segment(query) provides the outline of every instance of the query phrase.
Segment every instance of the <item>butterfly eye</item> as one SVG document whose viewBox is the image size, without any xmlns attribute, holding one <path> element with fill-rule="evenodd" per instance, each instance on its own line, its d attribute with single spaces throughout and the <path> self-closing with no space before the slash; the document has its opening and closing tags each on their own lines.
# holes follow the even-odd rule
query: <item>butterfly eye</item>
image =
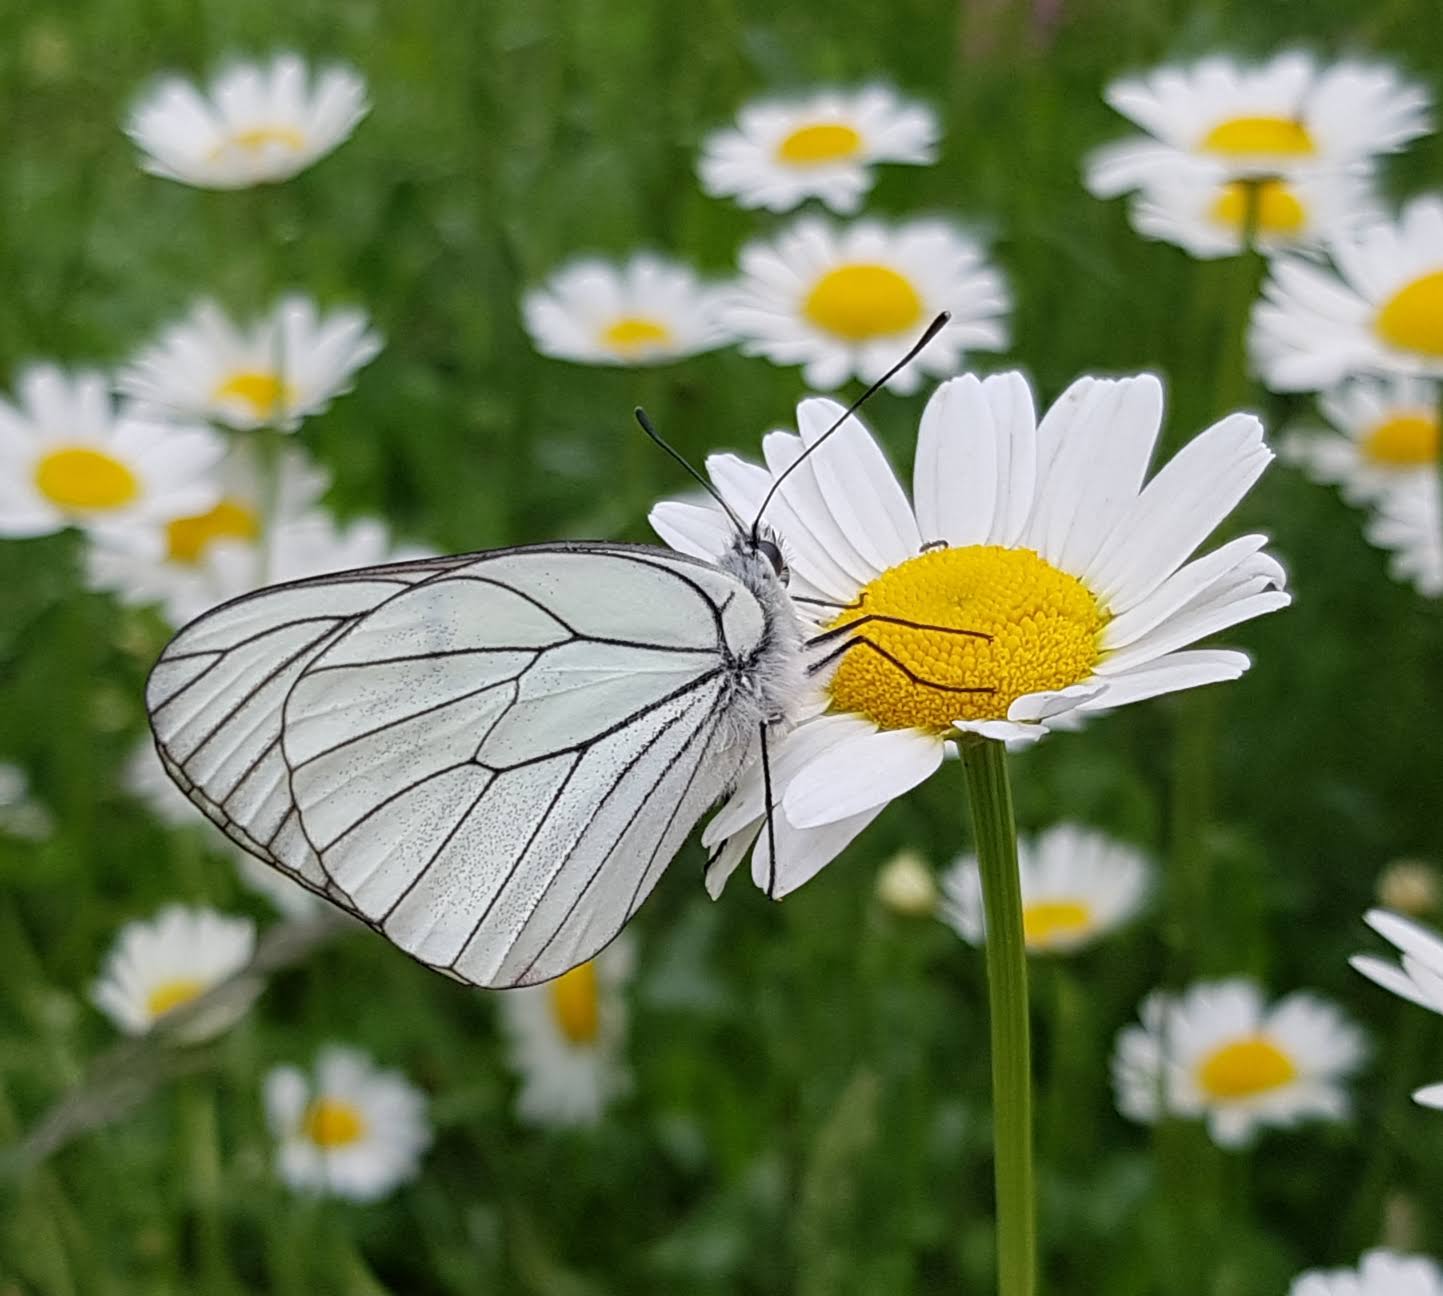
<svg viewBox="0 0 1443 1296">
<path fill-rule="evenodd" d="M 784 585 L 789 581 L 789 571 L 779 546 L 773 540 L 762 538 L 756 541 L 755 550 L 766 558 L 773 568 L 775 574 L 780 582 Z"/>
</svg>

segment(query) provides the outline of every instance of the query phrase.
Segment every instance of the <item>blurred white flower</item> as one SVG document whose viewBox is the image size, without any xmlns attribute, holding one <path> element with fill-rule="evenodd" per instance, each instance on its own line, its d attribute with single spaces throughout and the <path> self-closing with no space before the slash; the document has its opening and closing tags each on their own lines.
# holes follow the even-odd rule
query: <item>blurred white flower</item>
<svg viewBox="0 0 1443 1296">
<path fill-rule="evenodd" d="M 206 908 L 171 905 L 161 910 L 153 919 L 129 923 L 121 930 L 91 991 L 91 1000 L 124 1034 L 145 1034 L 161 1018 L 241 971 L 253 956 L 255 937 L 254 925 L 249 919 L 227 916 Z M 218 1035 L 235 1023 L 251 1005 L 256 986 L 224 999 L 187 1026 L 183 1038 L 192 1044 Z"/>
<path fill-rule="evenodd" d="M 1287 1126 L 1306 1119 L 1343 1120 L 1351 1108 L 1344 1081 L 1365 1061 L 1365 1037 L 1334 1005 L 1310 993 L 1296 991 L 1268 1007 L 1258 986 L 1247 979 L 1236 979 L 1196 984 L 1177 996 L 1159 990 L 1148 996 L 1140 1010 L 1141 1025 L 1125 1027 L 1118 1036 L 1112 1067 L 1118 1108 L 1127 1118 L 1150 1124 L 1165 1116 L 1205 1118 L 1211 1138 L 1222 1147 L 1246 1145 L 1260 1126 Z"/>
<path fill-rule="evenodd" d="M 835 389 L 854 376 L 867 384 L 883 376 L 943 309 L 951 318 L 915 359 L 891 379 L 889 388 L 902 394 L 918 389 L 926 375 L 953 376 L 971 350 L 998 351 L 1008 346 L 1011 299 L 1002 273 L 988 262 L 980 244 L 950 223 L 930 218 L 890 226 L 870 219 L 839 227 L 819 217 L 801 217 L 770 241 L 749 242 L 739 253 L 741 276 L 723 311 L 723 320 L 747 354 L 763 356 L 776 365 L 802 364 L 805 383 L 819 390 Z"/>
<path fill-rule="evenodd" d="M 567 1127 L 597 1125 L 610 1103 L 630 1091 L 631 1077 L 625 1058 L 628 1013 L 624 989 L 634 970 L 634 946 L 625 933 L 595 957 L 550 982 L 499 992 L 500 1025 L 508 1041 L 510 1063 L 521 1081 L 516 1110 L 521 1120 L 540 1125 Z"/>
<path fill-rule="evenodd" d="M 28 778 L 23 770 L 12 764 L 0 762 L 0 835 L 34 841 L 48 836 L 53 828 L 53 820 L 48 811 L 31 797 Z"/>
<path fill-rule="evenodd" d="M 872 86 L 855 91 L 824 90 L 803 98 L 763 100 L 746 105 L 738 113 L 735 125 L 712 133 L 704 142 L 697 166 L 703 189 L 712 196 L 734 198 L 742 207 L 786 211 L 813 196 L 843 215 L 855 212 L 873 183 L 872 165 L 883 162 L 921 164 L 933 163 L 940 130 L 935 114 L 922 105 L 902 99 L 890 87 Z"/>
<path fill-rule="evenodd" d="M 1349 961 L 1354 969 L 1396 995 L 1443 1016 L 1443 939 L 1429 929 L 1398 914 L 1375 908 L 1367 913 L 1364 920 L 1402 953 L 1400 964 L 1394 964 L 1372 955 L 1355 955 Z M 1443 1083 L 1435 1083 L 1416 1090 L 1413 1096 L 1418 1104 L 1443 1110 Z"/>
<path fill-rule="evenodd" d="M 1200 168 L 1222 178 L 1292 176 L 1311 170 L 1339 170 L 1400 149 L 1431 129 L 1429 94 L 1385 64 L 1345 60 L 1324 66 L 1306 52 L 1283 52 L 1262 65 L 1250 66 L 1224 55 L 1213 55 L 1186 66 L 1164 65 L 1141 77 L 1124 77 L 1107 86 L 1106 102 L 1148 133 L 1100 147 L 1085 162 L 1086 187 L 1098 197 L 1111 197 L 1174 173 Z"/>
<path fill-rule="evenodd" d="M 297 1192 L 368 1202 L 379 1200 L 416 1175 L 432 1137 L 425 1095 L 396 1071 L 379 1069 L 366 1054 L 351 1048 L 328 1046 L 320 1052 L 312 1075 L 294 1066 L 278 1066 L 267 1075 L 263 1088 L 267 1121 L 277 1142 L 276 1173 L 281 1180 Z"/>
<path fill-rule="evenodd" d="M 1290 1286 L 1288 1296 L 1443 1296 L 1443 1271 L 1430 1259 L 1377 1249 L 1366 1253 L 1356 1269 L 1312 1270 L 1298 1276 Z"/>
<path fill-rule="evenodd" d="M 1275 259 L 1254 310 L 1249 341 L 1254 367 L 1269 387 L 1278 391 L 1317 391 L 1359 374 L 1372 373 L 1443 377 L 1443 195 L 1425 195 L 1406 204 L 1397 222 L 1375 224 L 1331 244 L 1332 268 L 1290 255 Z"/>
<path fill-rule="evenodd" d="M 16 404 L 0 400 L 0 537 L 42 536 L 74 524 L 103 539 L 154 553 L 162 547 L 160 529 L 169 518 L 203 512 L 215 504 L 218 492 L 212 474 L 225 452 L 225 441 L 205 427 L 176 424 L 113 405 L 105 377 L 96 373 L 68 374 L 54 365 L 34 365 L 19 373 Z"/>
<path fill-rule="evenodd" d="M 118 386 L 143 409 L 185 419 L 207 419 L 242 431 L 267 426 L 293 432 L 305 417 L 325 411 L 334 398 L 352 389 L 356 373 L 379 353 L 383 344 L 362 310 L 340 308 L 324 315 L 314 301 L 296 294 L 280 299 L 266 317 L 238 326 L 212 300 L 199 302 L 186 319 L 169 327 L 155 343 L 138 354 L 118 375 Z"/>
<path fill-rule="evenodd" d="M 1152 864 L 1142 852 L 1102 834 L 1072 823 L 1055 825 L 1034 839 L 1018 839 L 1018 853 L 1025 941 L 1029 953 L 1074 953 L 1117 929 L 1135 917 L 1146 900 L 1151 884 Z M 943 877 L 944 900 L 941 915 L 965 941 L 978 946 L 985 940 L 985 917 L 979 867 L 975 855 L 960 858 Z"/>
<path fill-rule="evenodd" d="M 1411 583 L 1418 592 L 1428 597 L 1443 597 L 1443 487 L 1437 477 L 1419 474 L 1384 491 L 1373 501 L 1373 514 L 1364 530 L 1369 543 L 1391 552 L 1389 569 L 1394 579 Z"/>
<path fill-rule="evenodd" d="M 539 353 L 583 364 L 635 366 L 662 364 L 716 348 L 731 340 L 718 318 L 722 289 L 704 282 L 689 266 L 650 254 L 640 252 L 621 264 L 588 257 L 569 262 L 523 296 L 522 309 L 526 327 Z"/>
<path fill-rule="evenodd" d="M 935 912 L 938 902 L 938 888 L 927 862 L 916 852 L 904 849 L 887 861 L 878 873 L 875 889 L 880 902 L 894 912 L 906 917 L 926 917 Z"/>
<path fill-rule="evenodd" d="M 174 76 L 163 78 L 148 90 L 131 112 L 125 129 L 143 154 L 142 166 L 150 173 L 202 188 L 237 189 L 286 180 L 326 155 L 348 138 L 368 108 L 363 80 L 351 69 L 331 66 L 313 74 L 303 59 L 294 53 L 281 53 L 266 63 L 238 62 L 221 71 L 204 93 L 188 80 Z"/>
<path fill-rule="evenodd" d="M 1379 877 L 1377 884 L 1377 895 L 1384 908 L 1397 910 L 1411 917 L 1417 917 L 1436 912 L 1443 903 L 1443 878 L 1432 864 L 1416 859 L 1399 859 L 1388 865 Z"/>
</svg>

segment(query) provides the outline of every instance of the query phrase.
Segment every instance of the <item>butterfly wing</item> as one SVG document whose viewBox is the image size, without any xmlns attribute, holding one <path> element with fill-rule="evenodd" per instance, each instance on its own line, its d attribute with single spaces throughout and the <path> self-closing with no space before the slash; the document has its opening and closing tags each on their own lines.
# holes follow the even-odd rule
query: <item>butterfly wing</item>
<svg viewBox="0 0 1443 1296">
<path fill-rule="evenodd" d="M 282 743 L 299 822 L 325 873 L 353 909 L 411 955 L 443 971 L 483 986 L 510 986 L 547 980 L 597 953 L 639 907 L 704 810 L 728 788 L 750 752 L 751 731 L 739 732 L 735 707 L 737 674 L 766 634 L 761 608 L 739 581 L 714 567 L 648 547 L 546 546 L 485 555 L 401 592 L 337 632 L 303 666 L 285 702 Z"/>
</svg>

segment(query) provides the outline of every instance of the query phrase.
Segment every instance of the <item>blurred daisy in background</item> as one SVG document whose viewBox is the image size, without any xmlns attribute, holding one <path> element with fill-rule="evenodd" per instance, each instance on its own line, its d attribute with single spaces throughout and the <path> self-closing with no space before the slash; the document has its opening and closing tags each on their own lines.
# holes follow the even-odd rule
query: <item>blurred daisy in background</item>
<svg viewBox="0 0 1443 1296">
<path fill-rule="evenodd" d="M 687 265 L 648 253 L 640 253 L 618 264 L 591 257 L 575 260 L 556 270 L 544 283 L 526 292 L 522 304 L 523 320 L 537 350 L 545 355 L 585 365 L 640 366 L 666 363 L 714 349 L 732 340 L 720 322 L 721 289 L 705 282 Z"/>
<path fill-rule="evenodd" d="M 1254 982 L 1238 978 L 1194 985 L 1178 995 L 1157 990 L 1144 1001 L 1140 1011 L 1141 1026 L 1127 1026 L 1119 1034 L 1113 1059 L 1113 1078 L 1119 1111 L 1132 1120 L 1151 1124 L 1166 1116 L 1205 1119 L 1212 1139 L 1222 1147 L 1237 1147 L 1249 1142 L 1260 1126 L 1288 1126 L 1306 1119 L 1344 1120 L 1351 1109 L 1345 1083 L 1366 1057 L 1366 1038 L 1334 1005 L 1310 993 L 1297 991 L 1268 1006 Z"/>
<path fill-rule="evenodd" d="M 1389 569 L 1394 579 L 1412 584 L 1418 592 L 1428 597 L 1443 597 L 1443 487 L 1438 478 L 1420 474 L 1383 492 L 1373 501 L 1373 514 L 1365 527 L 1365 535 L 1370 543 L 1391 553 Z"/>
<path fill-rule="evenodd" d="M 1018 854 L 1025 942 L 1029 953 L 1074 953 L 1134 919 L 1150 890 L 1152 866 L 1146 855 L 1101 833 L 1073 824 L 1058 824 L 1033 839 L 1018 839 Z M 985 938 L 985 918 L 979 866 L 975 855 L 960 858 L 943 877 L 942 917 L 968 944 L 981 945 Z"/>
<path fill-rule="evenodd" d="M 379 1069 L 365 1053 L 348 1047 L 330 1046 L 321 1050 L 311 1074 L 289 1065 L 274 1068 L 263 1082 L 266 1119 L 277 1142 L 276 1175 L 297 1192 L 368 1202 L 381 1199 L 418 1174 L 422 1157 L 432 1139 L 425 1095 L 396 1071 Z"/>
<path fill-rule="evenodd" d="M 939 891 L 931 869 L 921 855 L 912 850 L 903 850 L 889 859 L 878 872 L 875 888 L 877 899 L 891 911 L 905 917 L 928 917 L 937 910 Z"/>
<path fill-rule="evenodd" d="M 1374 908 L 1365 915 L 1365 921 L 1402 953 L 1399 965 L 1368 954 L 1355 955 L 1349 961 L 1354 969 L 1394 994 L 1443 1016 L 1443 939 L 1429 929 L 1398 914 Z M 1443 1083 L 1435 1083 L 1416 1090 L 1412 1097 L 1421 1105 L 1443 1110 Z"/>
<path fill-rule="evenodd" d="M 854 376 L 867 384 L 881 377 L 943 309 L 952 317 L 916 358 L 890 379 L 889 388 L 902 394 L 918 389 L 925 375 L 953 375 L 971 350 L 998 351 L 1008 346 L 1011 299 L 1002 273 L 987 261 L 980 243 L 948 222 L 926 218 L 889 226 L 869 219 L 840 227 L 818 217 L 802 217 L 770 241 L 749 242 L 739 253 L 741 275 L 722 315 L 746 354 L 759 355 L 778 365 L 802 365 L 805 383 L 816 389 L 834 389 Z"/>
<path fill-rule="evenodd" d="M 1432 1260 L 1379 1249 L 1365 1253 L 1357 1269 L 1312 1270 L 1298 1276 L 1289 1288 L 1288 1296 L 1443 1296 L 1443 1271 Z"/>
<path fill-rule="evenodd" d="M 625 933 L 595 957 L 550 982 L 499 993 L 498 1007 L 501 1029 L 507 1039 L 510 1062 L 520 1081 L 517 1115 L 528 1123 L 561 1127 L 591 1126 L 599 1122 L 610 1103 L 630 1091 L 631 1075 L 625 1059 L 628 1014 L 624 991 L 635 966 L 634 946 Z"/>
<path fill-rule="evenodd" d="M 703 189 L 711 196 L 734 198 L 741 207 L 785 211 L 814 196 L 837 213 L 853 214 L 874 182 L 872 167 L 878 163 L 931 164 L 935 158 L 940 129 L 934 112 L 922 105 L 904 100 L 888 87 L 872 86 L 856 91 L 824 90 L 803 98 L 758 101 L 741 108 L 734 125 L 707 136 L 697 166 Z"/>
<path fill-rule="evenodd" d="M 1253 485 L 1271 459 L 1255 416 L 1234 413 L 1203 432 L 1143 485 L 1161 427 L 1164 394 L 1157 378 L 1079 379 L 1038 423 L 1027 381 L 1014 372 L 981 380 L 969 375 L 944 383 L 928 402 L 918 435 L 911 504 L 878 445 L 854 415 L 784 483 L 765 516 L 789 553 L 792 598 L 816 621 L 812 663 L 839 657 L 814 712 L 772 749 L 778 867 L 773 876 L 766 833 L 761 772 L 751 768 L 702 835 L 715 856 L 707 877 L 714 895 L 754 841 L 753 878 L 774 897 L 789 893 L 833 858 L 891 801 L 936 772 L 950 742 L 968 734 L 1015 743 L 1036 741 L 1063 713 L 1095 711 L 1241 676 L 1250 663 L 1244 653 L 1220 649 L 1180 650 L 1210 634 L 1287 605 L 1284 574 L 1258 534 L 1236 537 L 1200 558 L 1187 561 Z M 710 477 L 739 516 L 753 517 L 773 482 L 845 412 L 836 402 L 816 397 L 798 406 L 799 436 L 775 431 L 762 441 L 766 468 L 725 453 L 708 458 Z M 715 559 L 731 537 L 713 509 L 668 500 L 650 513 L 656 533 L 681 552 Z"/>
<path fill-rule="evenodd" d="M 1436 913 L 1443 905 L 1443 878 L 1436 867 L 1423 860 L 1406 858 L 1393 861 L 1383 870 L 1378 879 L 1376 893 L 1383 907 L 1396 910 L 1413 918 Z"/>
<path fill-rule="evenodd" d="M 1332 268 L 1289 255 L 1275 259 L 1253 312 L 1250 343 L 1254 367 L 1269 387 L 1277 391 L 1317 391 L 1361 373 L 1406 374 L 1443 378 L 1443 196 L 1427 195 L 1408 202 L 1396 222 L 1375 224 L 1331 244 Z"/>
<path fill-rule="evenodd" d="M 236 189 L 287 180 L 326 155 L 347 139 L 368 109 L 364 82 L 352 69 L 331 66 L 313 74 L 299 55 L 284 52 L 267 63 L 239 62 L 223 70 L 204 93 L 188 80 L 174 76 L 161 79 L 144 94 L 129 116 L 125 129 L 142 153 L 142 166 L 150 173 L 201 188 Z"/>
<path fill-rule="evenodd" d="M 324 315 L 313 300 L 293 294 L 278 301 L 268 316 L 244 325 L 233 322 L 214 301 L 199 302 L 185 320 L 173 325 L 122 369 L 117 385 L 142 408 L 182 418 L 207 419 L 241 431 L 268 426 L 293 432 L 305 417 L 325 411 L 335 397 L 351 390 L 356 373 L 383 348 L 364 311 L 340 308 Z"/>
<path fill-rule="evenodd" d="M 0 835 L 31 841 L 41 840 L 49 835 L 53 828 L 53 820 L 48 810 L 32 798 L 27 774 L 19 767 L 9 763 L 0 763 Z"/>
<path fill-rule="evenodd" d="M 160 547 L 159 529 L 168 518 L 196 514 L 212 507 L 218 498 L 213 472 L 225 453 L 225 442 L 206 427 L 172 423 L 112 404 L 107 380 L 98 373 L 67 373 L 50 364 L 27 367 L 19 374 L 15 404 L 0 399 L 0 537 L 42 536 L 74 524 L 108 540 L 155 551 Z"/>
<path fill-rule="evenodd" d="M 248 965 L 255 949 L 255 928 L 249 919 L 227 916 L 210 909 L 176 904 L 162 909 L 153 919 L 133 922 L 122 928 L 91 990 L 91 1000 L 124 1034 L 146 1034 L 161 1018 L 232 978 Z M 248 1009 L 259 986 L 237 985 L 237 994 L 226 996 L 185 1028 L 183 1039 L 192 1043 L 211 1038 L 232 1026 Z"/>
<path fill-rule="evenodd" d="M 1293 176 L 1310 169 L 1337 171 L 1395 151 L 1431 130 L 1430 96 L 1386 64 L 1346 60 L 1325 66 L 1307 53 L 1292 50 L 1254 67 L 1222 55 L 1209 56 L 1187 66 L 1165 65 L 1143 76 L 1120 78 L 1105 89 L 1105 101 L 1148 133 L 1103 146 L 1085 160 L 1086 187 L 1097 197 L 1111 197 L 1174 173 L 1200 167 L 1220 173 L 1226 178 Z"/>
</svg>

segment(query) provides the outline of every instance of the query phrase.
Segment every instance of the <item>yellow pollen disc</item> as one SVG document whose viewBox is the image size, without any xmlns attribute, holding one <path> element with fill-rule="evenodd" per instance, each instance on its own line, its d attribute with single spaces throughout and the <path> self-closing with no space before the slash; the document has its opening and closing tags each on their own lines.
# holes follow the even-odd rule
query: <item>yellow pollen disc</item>
<svg viewBox="0 0 1443 1296">
<path fill-rule="evenodd" d="M 294 127 L 284 126 L 253 127 L 231 135 L 229 142 L 231 147 L 251 152 L 258 152 L 272 146 L 277 146 L 298 152 L 305 148 L 305 139 L 301 132 Z"/>
<path fill-rule="evenodd" d="M 1443 358 L 1443 270 L 1438 270 L 1414 280 L 1399 291 L 1383 306 L 1376 320 L 1377 333 L 1388 343 L 1401 349 L 1417 352 L 1433 357 Z"/>
<path fill-rule="evenodd" d="M 549 983 L 550 1006 L 558 1028 L 570 1043 L 579 1045 L 593 1043 L 599 1034 L 599 987 L 594 961 L 587 961 Z"/>
<path fill-rule="evenodd" d="M 860 341 L 901 332 L 917 324 L 923 312 L 922 299 L 907 278 L 885 265 L 859 263 L 837 267 L 822 276 L 811 290 L 803 306 L 804 314 L 821 329 L 849 341 Z"/>
<path fill-rule="evenodd" d="M 166 526 L 167 558 L 175 563 L 194 564 L 199 563 L 212 543 L 222 539 L 253 540 L 259 535 L 259 521 L 254 511 L 237 501 L 223 498 L 217 505 L 206 513 L 172 520 Z"/>
<path fill-rule="evenodd" d="M 1029 948 L 1045 949 L 1059 942 L 1085 934 L 1093 924 L 1090 906 L 1077 901 L 1055 900 L 1038 902 L 1024 906 L 1023 921 L 1025 943 Z"/>
<path fill-rule="evenodd" d="M 651 346 L 666 345 L 672 341 L 672 332 L 665 324 L 654 319 L 640 316 L 625 316 L 616 320 L 604 329 L 601 336 L 604 343 L 617 351 L 630 352 Z"/>
<path fill-rule="evenodd" d="M 50 502 L 62 508 L 90 510 L 99 510 L 122 507 L 135 499 L 139 493 L 139 482 L 128 466 L 104 452 L 85 447 L 72 447 L 52 451 L 41 458 L 35 467 L 34 478 L 37 488 Z"/>
<path fill-rule="evenodd" d="M 1301 232 L 1306 223 L 1306 212 L 1302 203 L 1285 183 L 1275 178 L 1259 181 L 1234 181 L 1225 185 L 1209 211 L 1214 221 L 1241 233 L 1248 215 L 1249 187 L 1256 190 L 1256 229 L 1260 234 L 1291 235 Z"/>
<path fill-rule="evenodd" d="M 330 1098 L 319 1098 L 310 1104 L 302 1120 L 303 1132 L 310 1141 L 323 1148 L 330 1149 L 352 1144 L 365 1136 L 367 1125 L 364 1117 L 356 1106 L 343 1100 Z"/>
<path fill-rule="evenodd" d="M 1291 1058 L 1267 1038 L 1257 1036 L 1234 1041 L 1216 1050 L 1203 1061 L 1198 1071 L 1198 1084 L 1207 1096 L 1221 1100 L 1249 1098 L 1290 1083 L 1297 1077 L 1297 1070 Z"/>
<path fill-rule="evenodd" d="M 813 166 L 851 157 L 858 153 L 862 144 L 862 136 L 850 126 L 837 123 L 822 123 L 802 127 L 790 133 L 777 145 L 776 156 L 779 161 L 798 166 Z"/>
<path fill-rule="evenodd" d="M 867 716 L 885 730 L 916 727 L 942 734 L 957 720 L 1002 719 L 1015 698 L 1040 691 L 1060 689 L 1088 678 L 1100 657 L 1099 636 L 1109 617 L 1081 581 L 1054 568 L 1033 551 L 992 546 L 971 546 L 926 552 L 886 571 L 863 589 L 860 606 L 837 617 L 828 628 L 882 615 L 936 628 L 922 629 L 870 620 L 856 630 L 925 683 L 915 682 L 897 665 L 863 644 L 845 652 L 828 688 L 835 708 Z M 990 634 L 990 641 L 948 632 L 951 628 Z M 970 693 L 947 691 L 958 688 L 984 688 L 991 692 Z"/>
<path fill-rule="evenodd" d="M 1440 432 L 1437 418 L 1422 414 L 1401 414 L 1388 419 L 1374 427 L 1362 441 L 1363 451 L 1369 459 L 1389 467 L 1419 467 L 1437 462 L 1440 454 Z"/>
<path fill-rule="evenodd" d="M 237 401 L 249 406 L 255 415 L 262 418 L 271 416 L 284 408 L 291 400 L 293 393 L 275 373 L 264 371 L 242 371 L 230 375 L 216 387 L 212 397 L 216 402 Z"/>
<path fill-rule="evenodd" d="M 199 979 L 180 977 L 161 982 L 150 991 L 146 999 L 146 1008 L 151 1017 L 159 1017 L 196 998 L 205 987 Z"/>
<path fill-rule="evenodd" d="M 1269 116 L 1247 116 L 1226 120 L 1213 127 L 1201 141 L 1201 149 L 1235 158 L 1254 156 L 1306 156 L 1316 153 L 1315 144 L 1304 125 L 1295 119 Z"/>
</svg>

